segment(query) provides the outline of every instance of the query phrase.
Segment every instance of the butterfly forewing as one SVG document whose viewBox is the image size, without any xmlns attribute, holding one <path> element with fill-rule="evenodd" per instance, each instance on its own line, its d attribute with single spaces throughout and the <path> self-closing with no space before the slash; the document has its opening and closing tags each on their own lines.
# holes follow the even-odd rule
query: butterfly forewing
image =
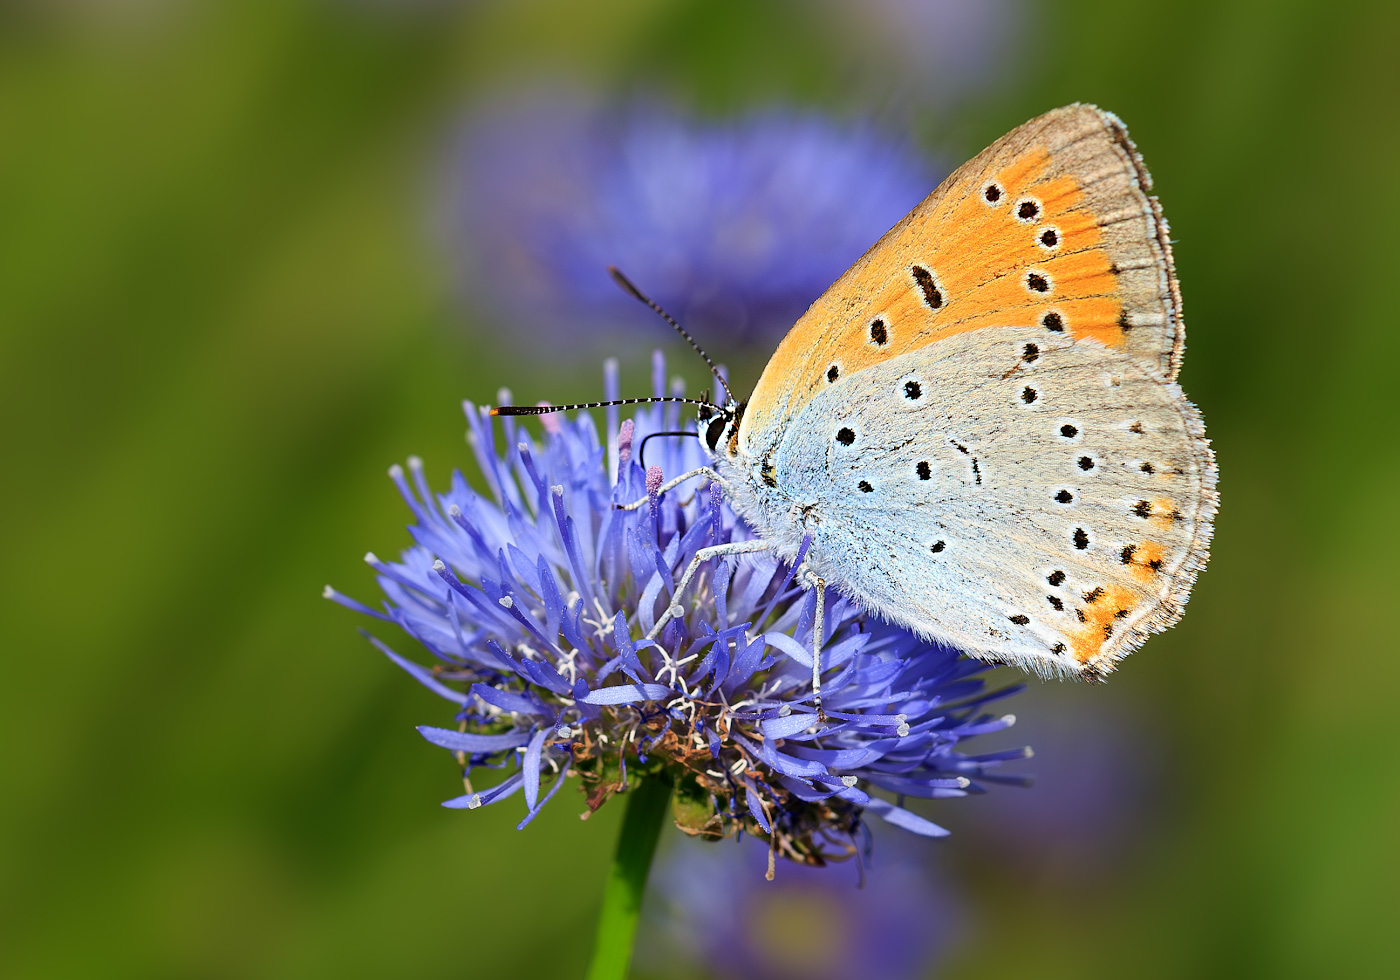
<svg viewBox="0 0 1400 980">
<path fill-rule="evenodd" d="M 1174 381 L 1185 339 L 1166 223 L 1155 200 L 1146 194 L 1151 181 L 1119 119 L 1088 104 L 1054 110 L 1023 125 L 957 170 L 847 271 L 792 328 L 769 363 L 749 403 L 744 436 L 754 452 L 818 393 L 860 370 L 956 334 L 994 327 L 1025 326 L 1049 337 L 1094 341 L 1125 354 L 1151 376 Z"/>
</svg>

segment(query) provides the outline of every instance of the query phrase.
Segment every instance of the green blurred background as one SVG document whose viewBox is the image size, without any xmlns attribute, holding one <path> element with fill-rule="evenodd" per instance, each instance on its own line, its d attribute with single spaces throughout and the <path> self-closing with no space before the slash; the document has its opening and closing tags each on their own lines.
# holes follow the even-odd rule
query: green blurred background
<svg viewBox="0 0 1400 980">
<path fill-rule="evenodd" d="M 596 369 L 548 363 L 451 302 L 450 270 L 431 236 L 431 184 L 445 131 L 472 93 L 524 84 L 539 71 L 584 79 L 604 91 L 656 91 L 710 113 L 773 102 L 853 110 L 842 35 L 796 4 L 710 0 L 487 3 L 40 0 L 0 5 L 0 385 L 3 675 L 0 704 L 0 974 L 16 977 L 580 976 L 619 813 L 609 807 L 585 825 L 566 793 L 523 833 L 512 803 L 468 814 L 437 807 L 458 786 L 450 758 L 422 743 L 411 726 L 447 719 L 442 703 L 398 673 L 355 634 L 356 616 L 318 598 L 324 582 L 369 599 L 375 587 L 359 556 L 404 547 L 406 514 L 383 469 L 417 452 L 436 481 L 465 461 L 459 399 L 490 400 L 501 383 L 560 399 L 597 391 Z M 1037 687 L 1015 708 L 1032 743 L 1034 716 L 1105 699 L 1143 721 L 1155 744 L 1153 810 L 1134 843 L 1089 877 L 1021 872 L 975 832 L 981 800 L 953 801 L 934 813 L 956 833 L 934 851 L 967 905 L 966 937 L 942 967 L 943 976 L 1392 976 L 1400 959 L 1400 769 L 1396 761 L 1397 455 L 1395 269 L 1400 262 L 1399 6 L 1393 3 L 1087 2 L 1028 4 L 1001 81 L 923 124 L 963 156 L 1033 115 L 1066 101 L 1094 101 L 1124 116 L 1152 168 L 1175 235 L 1191 340 L 1182 383 L 1203 411 L 1220 457 L 1223 504 L 1213 557 L 1181 626 L 1147 645 L 1105 689 Z"/>
</svg>

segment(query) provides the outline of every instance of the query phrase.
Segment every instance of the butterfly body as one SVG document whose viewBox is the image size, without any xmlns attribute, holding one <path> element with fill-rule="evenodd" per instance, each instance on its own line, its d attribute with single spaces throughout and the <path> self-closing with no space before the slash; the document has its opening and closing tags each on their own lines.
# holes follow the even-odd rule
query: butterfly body
<svg viewBox="0 0 1400 980">
<path fill-rule="evenodd" d="M 735 508 L 779 556 L 793 562 L 803 550 L 807 574 L 849 595 L 873 613 L 985 659 L 1017 664 L 1045 675 L 1101 676 L 1154 632 L 1176 623 L 1207 551 L 1216 506 L 1214 461 L 1199 414 L 1175 383 L 1185 339 L 1167 229 L 1140 159 L 1116 116 L 1078 104 L 1032 119 L 958 170 L 819 298 L 783 340 L 748 401 L 702 421 L 700 429 Z"/>
</svg>

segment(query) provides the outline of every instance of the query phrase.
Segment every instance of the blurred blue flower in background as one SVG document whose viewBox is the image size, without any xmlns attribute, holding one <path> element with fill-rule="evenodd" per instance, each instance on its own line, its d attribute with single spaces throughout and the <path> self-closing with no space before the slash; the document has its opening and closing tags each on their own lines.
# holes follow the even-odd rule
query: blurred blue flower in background
<svg viewBox="0 0 1400 980">
<path fill-rule="evenodd" d="M 416 519 L 410 530 L 416 543 L 397 563 L 367 556 L 387 600 L 379 611 L 327 587 L 327 597 L 404 630 L 436 659 L 426 668 L 373 640 L 396 664 L 456 707 L 455 728 L 422 727 L 424 738 L 457 754 L 466 791 L 445 806 L 472 809 L 524 792 L 527 824 L 571 777 L 594 810 L 638 775 L 662 774 L 675 784 L 674 813 L 681 828 L 698 836 L 763 835 L 777 854 L 811 865 L 852 855 L 864 846 L 864 812 L 920 834 L 939 837 L 947 831 L 902 806 L 903 799 L 961 797 L 989 782 L 1014 780 L 994 772 L 1003 761 L 1025 757 L 1024 749 L 969 756 L 961 752 L 965 739 L 1010 727 L 1014 717 L 984 712 L 985 705 L 1020 689 L 984 690 L 985 665 L 868 618 L 851 601 L 837 596 L 825 609 L 822 720 L 813 708 L 811 645 L 815 599 L 766 553 L 741 562 L 711 561 L 689 595 L 673 596 L 676 578 L 701 547 L 753 537 L 712 486 L 694 482 L 660 495 L 661 481 L 704 464 L 698 439 L 655 439 L 649 469 L 636 459 L 645 436 L 679 426 L 679 405 L 645 406 L 619 425 L 616 406 L 608 409 L 608 442 L 599 441 L 591 415 L 544 416 L 545 439 L 468 403 L 469 439 L 488 492 L 478 493 L 456 472 L 446 493 L 433 494 L 417 460 L 390 472 Z M 685 610 L 652 640 L 643 639 L 672 602 Z M 653 385 L 658 397 L 665 391 L 664 363 L 656 357 Z M 617 397 L 616 370 L 609 368 L 606 397 Z M 630 511 L 616 507 L 639 499 L 649 504 Z"/>
<path fill-rule="evenodd" d="M 860 977 L 900 980 L 924 976 L 953 945 L 964 926 L 959 907 L 909 839 L 882 832 L 871 860 L 863 866 L 853 862 L 827 869 L 783 867 L 771 883 L 762 877 L 767 847 L 763 840 L 748 838 L 735 844 L 710 845 L 679 838 L 661 853 L 651 878 L 653 898 L 647 908 L 648 926 L 638 950 L 639 965 L 657 975 L 670 975 L 676 963 L 702 964 L 708 975 L 736 980 L 843 980 Z"/>
<path fill-rule="evenodd" d="M 868 124 L 841 122 L 817 114 L 772 110 L 725 122 L 695 122 L 654 107 L 609 114 L 559 94 L 483 106 L 461 132 L 447 172 L 448 227 L 444 230 L 469 308 L 514 329 L 541 328 L 576 342 L 657 328 L 608 278 L 607 267 L 614 264 L 713 347 L 730 347 L 748 341 L 768 348 L 847 267 L 934 188 L 941 174 L 904 141 L 882 134 Z"/>
</svg>

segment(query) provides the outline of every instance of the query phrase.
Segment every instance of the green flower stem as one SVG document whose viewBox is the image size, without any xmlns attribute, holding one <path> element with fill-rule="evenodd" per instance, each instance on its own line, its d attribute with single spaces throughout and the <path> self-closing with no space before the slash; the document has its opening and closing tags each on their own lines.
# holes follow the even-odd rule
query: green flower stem
<svg viewBox="0 0 1400 980">
<path fill-rule="evenodd" d="M 626 807 L 621 832 L 605 889 L 592 960 L 586 980 L 624 980 L 627 974 L 647 879 L 661 829 L 665 822 L 672 789 L 671 781 L 663 776 L 651 776 L 640 779 L 625 795 Z"/>
</svg>

